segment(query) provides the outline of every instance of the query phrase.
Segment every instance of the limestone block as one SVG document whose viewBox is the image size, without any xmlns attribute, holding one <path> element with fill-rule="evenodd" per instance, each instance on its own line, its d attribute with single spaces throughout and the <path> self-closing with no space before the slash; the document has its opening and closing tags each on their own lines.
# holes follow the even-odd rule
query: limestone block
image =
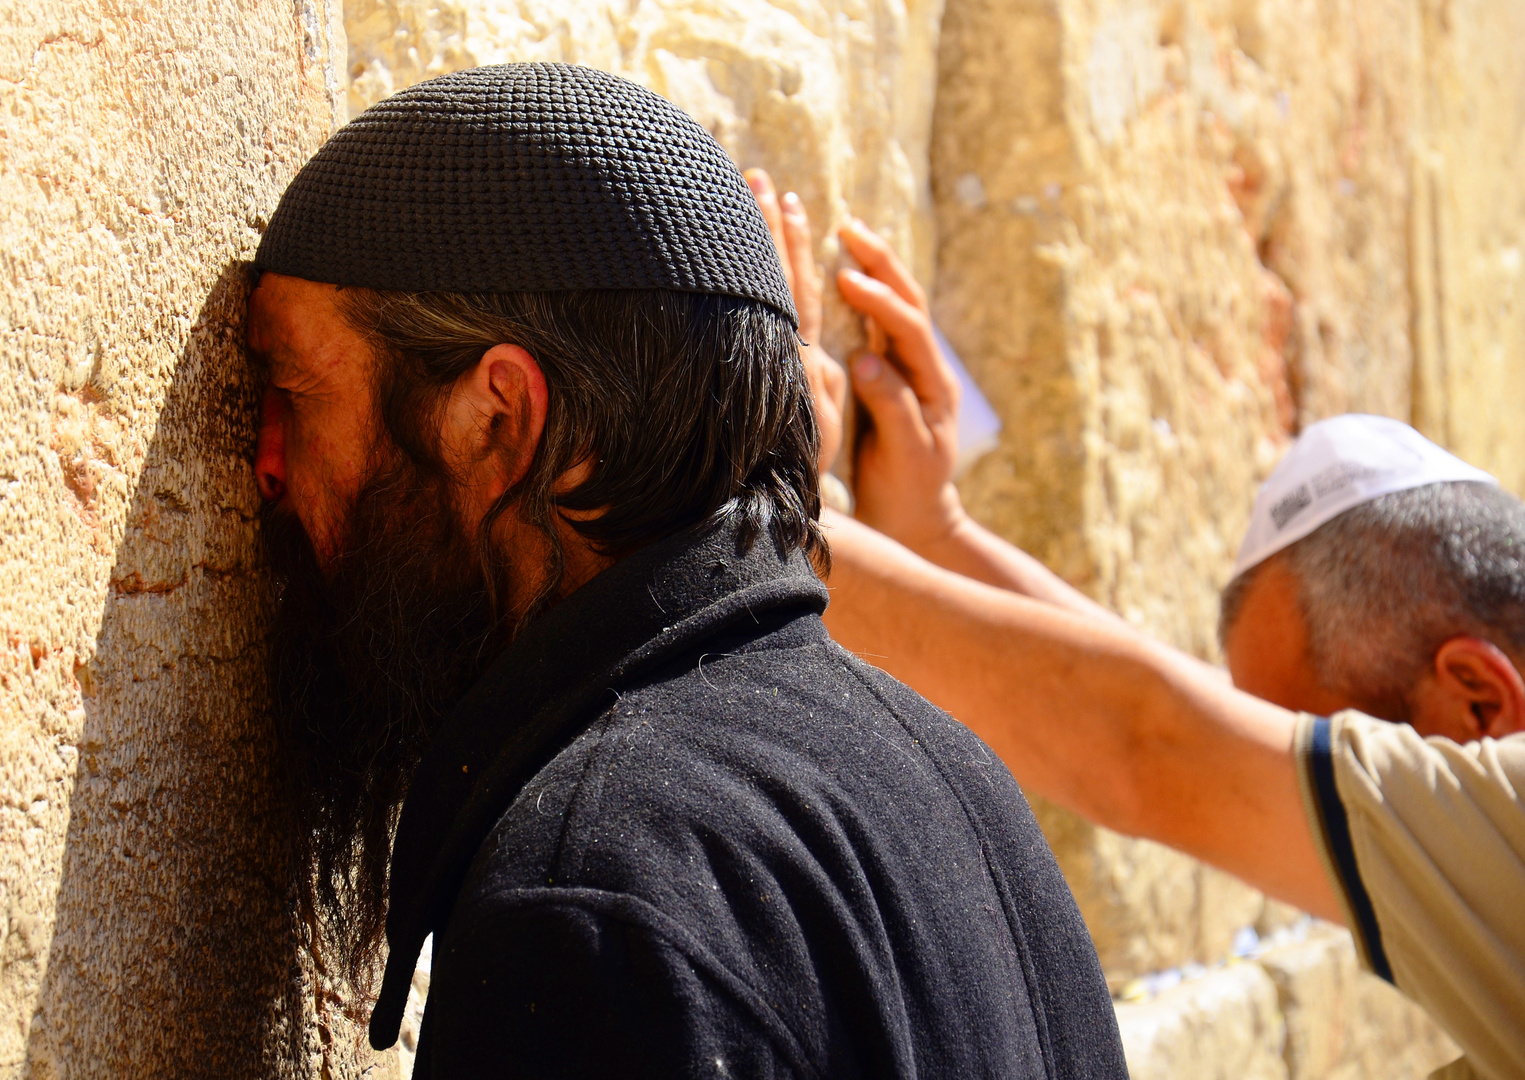
<svg viewBox="0 0 1525 1080">
<path fill-rule="evenodd" d="M 943 27 L 932 178 L 939 230 L 936 308 L 946 331 L 1006 415 L 1007 443 L 968 478 L 965 496 L 986 520 L 1141 625 L 1201 655 L 1213 656 L 1216 597 L 1244 527 L 1254 489 L 1297 421 L 1354 408 L 1407 417 L 1411 366 L 1406 248 L 1415 23 L 1409 0 L 1363 3 L 1005 3 L 951 0 Z"/>
<path fill-rule="evenodd" d="M 1519 43 L 1525 39 L 1525 4 L 1504 2 L 1443 3 L 1417 0 L 1422 23 L 1424 128 L 1418 133 L 1410 262 L 1415 298 L 1416 389 L 1415 422 L 1427 434 L 1495 474 L 1513 491 L 1525 494 L 1525 427 L 1519 422 L 1525 402 L 1525 184 L 1525 70 L 1519 62 Z"/>
<path fill-rule="evenodd" d="M 948 0 L 942 29 L 931 163 L 938 243 L 934 312 L 1004 419 L 1003 444 L 961 483 L 966 504 L 987 524 L 1141 627 L 1207 659 L 1216 657 L 1217 592 L 1225 582 L 1257 488 L 1293 430 L 1312 418 L 1352 409 L 1409 417 L 1414 352 L 1408 262 L 1412 143 L 1419 123 L 1419 15 L 1414 0 L 1177 2 Z M 1256 896 L 1227 878 L 1211 878 L 1218 900 L 1203 902 L 1209 878 L 1189 860 L 1151 844 L 1121 839 L 1052 811 L 1043 820 L 1113 976 L 1219 958 L 1236 921 L 1255 922 Z"/>
<path fill-rule="evenodd" d="M 1213 962 L 1229 956 L 1236 933 L 1247 925 L 1264 934 L 1296 918 L 1294 910 L 1270 901 L 1231 876 L 1156 843 L 1117 835 L 1039 798 L 1032 798 L 1033 809 L 1054 850 L 1096 946 L 1113 990 L 1139 975 L 1192 962 Z"/>
<path fill-rule="evenodd" d="M 1460 1050 L 1426 1013 L 1387 983 L 1361 970 L 1348 931 L 1323 924 L 1304 941 L 1272 949 L 1257 959 L 1276 985 L 1287 1031 L 1286 1058 L 1290 1080 L 1359 1080 L 1366 1077 L 1421 1078 L 1460 1056 Z"/>
<path fill-rule="evenodd" d="M 310 989 L 300 973 L 263 701 L 262 641 L 267 589 L 259 564 L 249 459 L 257 387 L 241 354 L 246 260 L 287 179 L 325 137 L 343 106 L 338 77 L 328 58 L 343 42 L 337 9 L 319 0 L 2 2 L 0 14 L 0 494 L 0 1074 L 7 1076 L 305 1076 L 320 1051 Z"/>
<path fill-rule="evenodd" d="M 1359 970 L 1349 933 L 1327 924 L 1317 923 L 1300 940 L 1272 947 L 1255 959 L 1217 968 L 1156 995 L 1149 1002 L 1115 1005 L 1131 1074 L 1137 1080 L 1154 1077 L 1191 1080 L 1245 1076 L 1285 1078 L 1289 1080 L 1363 1080 L 1368 1077 L 1419 1080 L 1459 1056 L 1459 1050 L 1423 1012 L 1387 984 Z"/>
<path fill-rule="evenodd" d="M 832 268 L 840 258 L 833 228 L 852 212 L 883 232 L 926 278 L 931 272 L 931 205 L 927 164 L 941 0 L 460 0 L 345 0 L 352 112 L 419 80 L 473 65 L 528 60 L 573 62 L 599 67 L 643 83 L 679 104 L 711 131 L 739 165 L 767 167 L 781 185 L 799 192 L 818 230 L 820 260 Z M 858 325 L 832 293 L 828 298 L 826 345 L 842 353 L 858 338 Z"/>
<path fill-rule="evenodd" d="M 1289 1080 L 1283 1056 L 1286 1028 L 1278 1007 L 1277 988 L 1265 971 L 1255 964 L 1240 964 L 1168 990 L 1146 1003 L 1116 1005 L 1116 1014 L 1132 1080 Z"/>
<path fill-rule="evenodd" d="M 1300 425 L 1344 411 L 1366 411 L 1410 419 L 1414 349 L 1411 340 L 1413 310 L 1408 264 L 1412 148 L 1423 121 L 1417 90 L 1422 76 L 1418 8 L 1414 0 L 1364 0 L 1358 4 L 1318 0 L 1249 0 L 1205 10 L 1200 21 L 1230 54 L 1241 53 L 1230 65 L 1237 92 L 1218 100 L 1236 139 L 1236 166 L 1228 180 L 1264 264 L 1290 291 L 1291 307 L 1285 349 L 1292 402 Z"/>
</svg>

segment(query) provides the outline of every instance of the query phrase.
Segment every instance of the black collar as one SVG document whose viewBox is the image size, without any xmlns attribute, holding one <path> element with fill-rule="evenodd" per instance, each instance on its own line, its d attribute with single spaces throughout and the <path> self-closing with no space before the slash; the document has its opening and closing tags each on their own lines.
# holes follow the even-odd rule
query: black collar
<svg viewBox="0 0 1525 1080">
<path fill-rule="evenodd" d="M 391 859 L 387 935 L 390 951 L 380 994 L 370 1020 L 370 1042 L 379 1051 L 396 1042 L 416 961 L 427 934 L 443 927 L 478 847 L 525 784 L 607 707 L 613 689 L 749 616 L 791 605 L 824 612 L 828 594 L 800 551 L 781 558 L 765 533 L 745 552 L 732 525 L 671 536 L 620 561 L 531 623 L 468 693 L 432 738 L 402 808 Z"/>
</svg>

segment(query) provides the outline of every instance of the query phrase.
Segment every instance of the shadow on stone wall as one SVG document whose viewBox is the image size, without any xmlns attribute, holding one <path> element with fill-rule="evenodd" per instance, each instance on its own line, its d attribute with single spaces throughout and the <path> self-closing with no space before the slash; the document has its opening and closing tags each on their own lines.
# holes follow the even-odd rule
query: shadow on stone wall
<svg viewBox="0 0 1525 1080">
<path fill-rule="evenodd" d="M 27 1070 L 33 1077 L 282 1077 L 305 1074 L 307 1026 L 287 858 L 274 793 L 272 735 L 266 710 L 263 657 L 269 593 L 257 543 L 256 498 L 250 467 L 258 386 L 246 366 L 242 344 L 247 277 L 241 264 L 229 264 L 207 297 L 169 383 L 115 560 L 94 658 L 76 669 L 86 711 L 65 847 L 55 935 L 28 1046 Z"/>
</svg>

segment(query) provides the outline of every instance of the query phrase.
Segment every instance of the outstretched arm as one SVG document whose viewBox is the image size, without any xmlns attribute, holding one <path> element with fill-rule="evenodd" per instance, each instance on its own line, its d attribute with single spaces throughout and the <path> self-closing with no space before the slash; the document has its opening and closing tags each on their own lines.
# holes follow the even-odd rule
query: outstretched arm
<svg viewBox="0 0 1525 1080">
<path fill-rule="evenodd" d="M 971 727 L 997 751 L 1025 787 L 1116 831 L 1156 839 L 1223 868 L 1281 898 L 1334 920 L 1343 918 L 1303 810 L 1293 749 L 1294 714 L 1232 689 L 1222 673 L 1139 632 L 967 517 L 951 480 L 956 454 L 957 381 L 936 344 L 925 296 L 885 241 L 857 221 L 842 228 L 842 240 L 866 272 L 843 270 L 836 279 L 840 293 L 868 320 L 872 350 L 850 357 L 852 385 L 871 425 L 856 447 L 854 475 L 859 521 L 828 511 L 824 517 L 833 555 L 827 623 L 836 639 L 884 668 Z M 810 262 L 808 227 L 798 200 L 778 200 L 764 174 L 748 174 L 787 265 L 799 279 Z M 819 292 L 795 288 L 796 306 L 818 312 Z M 840 399 L 833 392 L 822 405 L 828 424 L 840 415 Z"/>
<path fill-rule="evenodd" d="M 971 727 L 1004 759 L 1023 786 L 1116 831 L 1156 839 L 1235 874 L 1271 894 L 1329 919 L 1343 918 L 1318 854 L 1302 804 L 1293 749 L 1294 714 L 1233 689 L 1215 669 L 1114 621 L 1086 617 L 982 584 L 941 569 L 849 518 L 827 516 L 833 559 L 827 624 L 835 638 L 907 683 Z"/>
</svg>

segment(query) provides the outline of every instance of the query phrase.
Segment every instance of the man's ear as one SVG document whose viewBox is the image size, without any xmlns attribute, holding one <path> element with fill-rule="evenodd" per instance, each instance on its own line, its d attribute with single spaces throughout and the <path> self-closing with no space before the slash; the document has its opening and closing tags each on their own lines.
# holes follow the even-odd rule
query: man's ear
<svg viewBox="0 0 1525 1080">
<path fill-rule="evenodd" d="M 459 378 L 450 395 L 444 427 L 446 440 L 455 447 L 461 471 L 472 487 L 478 488 L 483 499 L 490 504 L 525 476 L 543 434 L 547 416 L 548 394 L 544 376 L 536 360 L 519 345 L 500 344 L 486 351 L 476 365 Z"/>
<path fill-rule="evenodd" d="M 1525 730 L 1525 682 L 1509 657 L 1491 642 L 1473 636 L 1459 635 L 1444 642 L 1435 655 L 1433 677 L 1437 696 L 1458 726 L 1464 726 L 1472 732 L 1472 738 L 1499 737 Z"/>
</svg>

